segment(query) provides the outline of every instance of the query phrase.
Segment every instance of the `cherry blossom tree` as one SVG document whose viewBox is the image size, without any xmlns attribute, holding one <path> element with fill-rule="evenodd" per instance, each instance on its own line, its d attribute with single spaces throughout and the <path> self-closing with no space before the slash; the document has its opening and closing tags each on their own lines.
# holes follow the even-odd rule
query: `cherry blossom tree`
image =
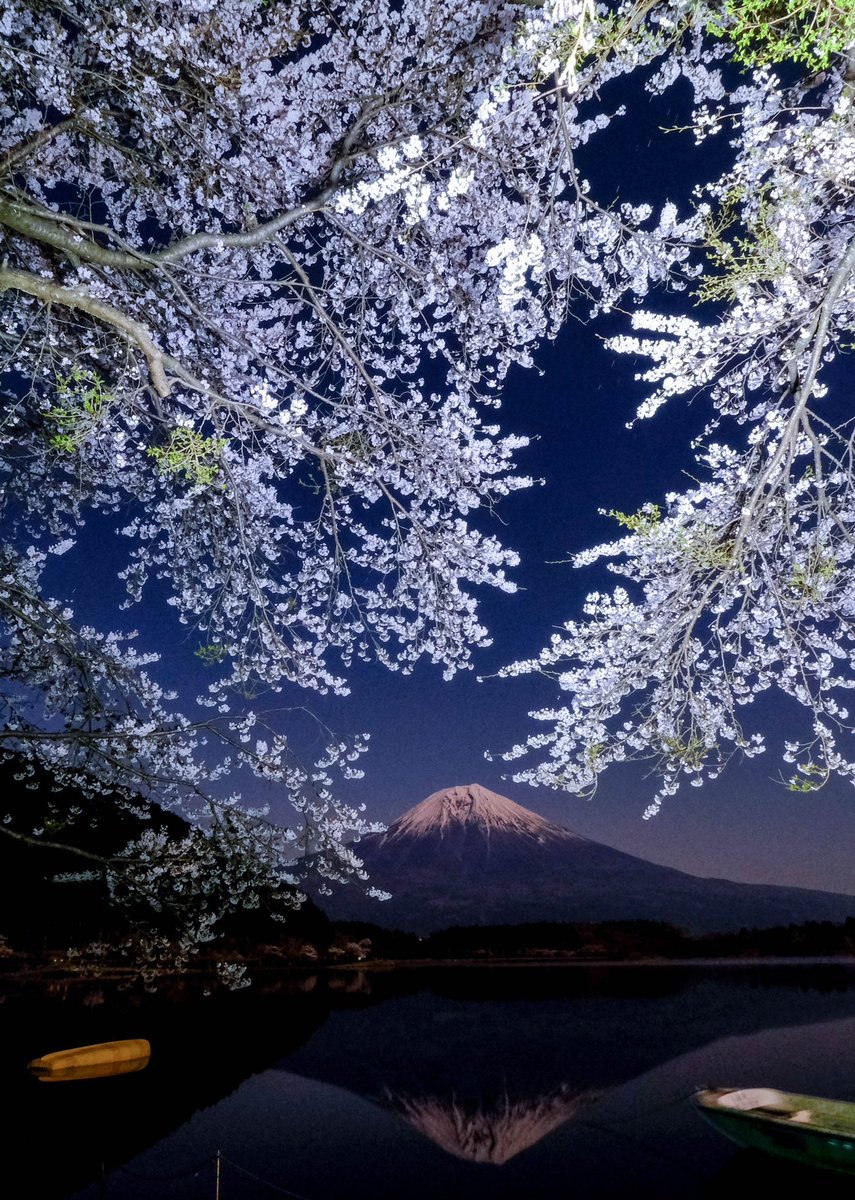
<svg viewBox="0 0 855 1200">
<path fill-rule="evenodd" d="M 492 416 L 510 364 L 528 365 L 537 342 L 558 330 L 576 296 L 595 311 L 681 272 L 703 218 L 668 207 L 656 226 L 649 206 L 600 207 L 577 172 L 573 153 L 610 120 L 596 100 L 597 83 L 663 51 L 690 62 L 669 32 L 688 5 L 667 3 L 649 15 L 629 48 L 584 67 L 594 11 L 589 0 L 541 6 L 493 0 L 304 3 L 290 0 L 125 0 L 120 6 L 69 0 L 0 2 L 0 292 L 5 406 L 0 434 L 4 528 L 0 604 L 4 754 L 22 768 L 46 767 L 58 783 L 136 803 L 140 796 L 181 810 L 195 825 L 183 844 L 149 834 L 103 865 L 116 897 L 147 896 L 157 908 L 194 894 L 203 901 L 186 937 L 199 940 L 229 908 L 257 903 L 265 886 L 298 903 L 295 859 L 311 848 L 316 869 L 333 878 L 364 875 L 348 840 L 367 827 L 362 816 L 335 799 L 334 774 L 350 775 L 363 744 L 327 736 L 327 752 L 313 768 L 296 759 L 286 726 L 264 720 L 250 699 L 261 691 L 345 691 L 347 666 L 368 657 L 405 672 L 424 657 L 453 674 L 487 638 L 471 587 L 514 588 L 506 573 L 517 557 L 471 517 L 529 482 L 514 465 L 525 438 L 501 433 Z M 195 704 L 158 683 L 157 656 L 135 649 L 126 631 L 91 629 L 45 581 L 56 555 L 73 555 L 88 514 L 111 518 L 122 547 L 128 606 L 163 586 L 179 619 L 195 632 L 214 680 Z M 238 767 L 281 782 L 297 812 L 293 829 L 279 830 L 214 785 Z M 27 840 L 46 838 L 45 829 L 3 822 L 0 831 Z"/>
<path fill-rule="evenodd" d="M 3 411 L 0 439 L 4 528 L 0 582 L 2 753 L 89 793 L 155 800 L 184 812 L 194 824 L 184 841 L 149 834 L 103 865 L 117 898 L 146 896 L 156 909 L 180 899 L 189 942 L 209 936 L 218 916 L 269 891 L 298 903 L 297 857 L 310 848 L 318 871 L 334 879 L 364 874 L 349 840 L 366 822 L 337 799 L 333 775 L 351 773 L 365 741 L 326 736 L 326 754 L 312 767 L 297 760 L 286 723 L 261 716 L 253 695 L 344 690 L 353 660 L 372 658 L 403 672 L 425 658 L 452 674 L 488 641 L 472 588 L 512 589 L 516 555 L 483 526 L 482 513 L 529 480 L 515 466 L 526 438 L 501 432 L 494 418 L 509 367 L 525 365 L 572 311 L 590 317 L 665 285 L 726 307 L 719 323 L 635 316 L 659 337 L 616 340 L 614 350 L 652 353 L 658 400 L 708 384 L 722 419 L 755 429 L 747 447 L 708 445 L 698 490 L 624 519 L 631 534 L 616 546 L 634 589 L 590 600 L 590 615 L 527 669 L 556 669 L 574 697 L 533 745 L 551 753 L 527 778 L 584 788 L 606 763 L 652 746 L 664 759 L 668 784 L 731 744 L 753 748 L 735 722 L 735 707 L 794 668 L 821 732 L 810 762 L 838 770 L 826 724 L 845 717 L 828 707 L 811 622 L 834 660 L 846 581 L 848 439 L 811 415 L 820 361 L 838 346 L 848 310 L 849 102 L 845 61 L 837 49 L 815 78 L 787 91 L 763 61 L 726 101 L 719 59 L 757 54 L 756 23 L 770 18 L 787 47 L 817 40 L 798 3 L 709 6 L 698 0 L 547 0 L 330 0 L 124 0 L 120 6 L 69 0 L 0 0 L 0 281 Z M 604 108 L 599 89 L 619 76 L 646 68 L 651 92 L 689 81 L 699 138 L 731 123 L 737 150 L 732 172 L 695 204 L 601 205 L 576 164 L 581 147 L 624 112 Z M 213 676 L 198 701 L 165 689 L 157 661 L 123 632 L 87 627 L 55 584 L 55 556 L 78 554 L 81 526 L 92 513 L 114 524 L 129 607 L 164 591 Z M 237 767 L 280 782 L 296 809 L 294 828 L 281 830 L 216 786 Z M 46 831 L 5 822 L 7 835 L 37 841 Z"/>
<path fill-rule="evenodd" d="M 615 336 L 610 349 L 653 361 L 639 378 L 655 386 L 637 413 L 644 420 L 678 396 L 708 395 L 714 416 L 697 448 L 697 477 L 687 490 L 647 504 L 634 514 L 614 512 L 624 536 L 575 557 L 579 568 L 605 556 L 622 582 L 612 590 L 589 595 L 582 619 L 569 621 L 537 658 L 510 666 L 505 673 L 540 672 L 556 681 L 567 702 L 532 714 L 546 727 L 505 756 L 511 761 L 534 755 L 515 778 L 590 795 L 601 771 L 614 762 L 646 757 L 661 780 L 646 817 L 686 780 L 696 786 L 718 775 L 732 754 L 757 755 L 767 747 L 763 724 L 750 706 L 766 692 L 781 692 L 803 712 L 803 735 L 782 745 L 783 781 L 794 791 L 813 792 L 834 774 L 855 781 L 855 748 L 847 695 L 855 685 L 853 428 L 850 407 L 827 380 L 834 362 L 838 388 L 855 321 L 855 5 L 744 2 L 710 15 L 706 27 L 731 38 L 746 69 L 736 87 L 698 105 L 692 118 L 699 143 L 726 129 L 736 153 L 728 171 L 694 198 L 705 222 L 696 247 L 703 270 L 694 292 L 698 316 L 635 311 L 633 325 L 646 336 Z M 787 85 L 773 64 L 783 59 L 802 64 L 801 79 Z M 700 57 L 710 65 L 718 45 L 709 42 Z"/>
</svg>

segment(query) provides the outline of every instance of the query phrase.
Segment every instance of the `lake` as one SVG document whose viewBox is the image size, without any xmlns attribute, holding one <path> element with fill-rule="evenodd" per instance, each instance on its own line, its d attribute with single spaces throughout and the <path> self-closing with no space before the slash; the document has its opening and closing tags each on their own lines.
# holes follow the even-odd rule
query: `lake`
<svg viewBox="0 0 855 1200">
<path fill-rule="evenodd" d="M 533 1200 L 570 1195 L 590 1197 L 710 1195 L 802 1181 L 828 1197 L 851 1195 L 851 1183 L 739 1150 L 701 1120 L 686 1097 L 702 1084 L 765 1085 L 855 1100 L 855 964 L 452 968 L 340 972 L 254 985 L 238 993 L 202 997 L 191 981 L 151 997 L 105 984 L 57 984 L 36 989 L 7 987 L 1 998 L 0 1067 L 5 1104 L 5 1195 L 44 1199 L 215 1200 L 216 1152 L 220 1151 L 220 1200 L 290 1195 L 308 1200 L 398 1200 L 406 1198 Z M 123 1037 L 148 1037 L 154 1050 L 147 1070 L 121 1078 L 54 1083 L 35 1080 L 24 1068 L 29 1059 L 54 1049 Z"/>
</svg>

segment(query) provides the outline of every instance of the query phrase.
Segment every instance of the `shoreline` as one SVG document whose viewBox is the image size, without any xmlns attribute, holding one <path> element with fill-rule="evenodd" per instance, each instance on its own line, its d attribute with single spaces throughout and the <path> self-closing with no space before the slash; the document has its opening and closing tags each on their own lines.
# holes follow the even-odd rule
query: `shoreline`
<svg viewBox="0 0 855 1200">
<path fill-rule="evenodd" d="M 672 958 L 592 959 L 495 958 L 485 959 L 375 959 L 347 962 L 326 962 L 260 963 L 249 960 L 230 960 L 246 967 L 248 976 L 254 982 L 325 975 L 388 974 L 400 972 L 531 970 L 615 970 L 678 969 L 825 968 L 832 967 L 855 968 L 855 956 L 780 956 Z M 4 983 L 55 985 L 105 983 L 129 983 L 141 977 L 133 966 L 105 964 L 92 970 L 61 971 L 54 965 L 42 965 L 4 970 L 0 966 L 0 990 Z M 152 979 L 163 981 L 215 981 L 218 973 L 210 963 L 190 964 L 184 971 L 164 970 L 155 974 Z"/>
<path fill-rule="evenodd" d="M 557 968 L 602 968 L 719 967 L 786 966 L 822 966 L 839 965 L 855 967 L 855 956 L 782 956 L 670 958 L 659 957 L 626 959 L 607 959 L 581 958 L 553 959 L 531 958 L 366 960 L 361 962 L 327 964 L 319 965 L 315 971 L 364 971 L 371 970 L 386 971 L 412 969 L 459 968 Z"/>
</svg>

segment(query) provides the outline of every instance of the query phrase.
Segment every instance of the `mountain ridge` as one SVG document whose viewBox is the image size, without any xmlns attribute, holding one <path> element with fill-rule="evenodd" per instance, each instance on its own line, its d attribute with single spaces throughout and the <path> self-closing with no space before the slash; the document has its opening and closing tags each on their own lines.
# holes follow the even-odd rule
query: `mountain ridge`
<svg viewBox="0 0 855 1200">
<path fill-rule="evenodd" d="M 640 920 L 664 921 L 696 934 L 822 920 L 840 922 L 855 914 L 855 897 L 812 889 L 705 878 L 653 863 L 582 836 L 555 824 L 477 783 L 442 789 L 404 812 L 385 833 L 367 835 L 353 848 L 364 863 L 371 886 L 392 894 L 390 901 L 376 902 L 350 885 L 318 900 L 330 919 L 363 921 L 424 935 L 455 925 L 490 925 L 540 922 Z"/>
</svg>

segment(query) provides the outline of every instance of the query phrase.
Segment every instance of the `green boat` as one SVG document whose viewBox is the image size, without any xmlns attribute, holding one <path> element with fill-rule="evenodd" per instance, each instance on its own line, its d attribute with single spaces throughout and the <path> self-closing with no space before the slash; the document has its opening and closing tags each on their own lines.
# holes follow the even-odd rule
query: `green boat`
<svg viewBox="0 0 855 1200">
<path fill-rule="evenodd" d="M 761 1087 L 742 1089 L 712 1088 L 698 1091 L 694 1098 L 701 1114 L 721 1132 L 739 1144 L 797 1161 L 810 1166 L 855 1175 L 855 1103 L 780 1091 L 775 1089 Z"/>
</svg>

